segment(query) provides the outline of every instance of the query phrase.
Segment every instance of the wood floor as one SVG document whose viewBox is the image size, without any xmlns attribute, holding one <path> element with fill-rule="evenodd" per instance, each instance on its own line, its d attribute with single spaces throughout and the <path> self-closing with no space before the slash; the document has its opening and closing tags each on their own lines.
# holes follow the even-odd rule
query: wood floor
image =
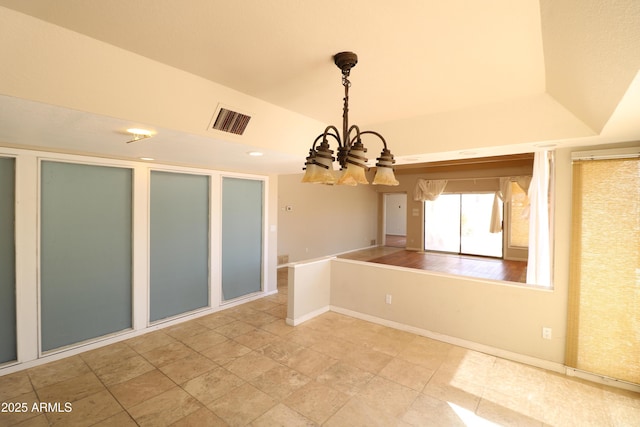
<svg viewBox="0 0 640 427">
<path fill-rule="evenodd" d="M 410 251 L 402 249 L 387 247 L 381 247 L 372 249 L 345 254 L 341 258 L 353 259 L 382 264 L 440 272 L 478 278 L 524 283 L 526 282 L 526 270 L 527 262 L 506 260 L 491 258 L 449 254 L 422 252 Z"/>
</svg>

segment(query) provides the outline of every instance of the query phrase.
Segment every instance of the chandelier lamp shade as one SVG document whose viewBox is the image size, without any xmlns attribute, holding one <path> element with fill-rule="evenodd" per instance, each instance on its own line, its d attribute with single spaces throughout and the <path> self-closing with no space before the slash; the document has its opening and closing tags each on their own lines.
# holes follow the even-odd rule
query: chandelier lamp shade
<svg viewBox="0 0 640 427">
<path fill-rule="evenodd" d="M 333 184 L 354 186 L 369 183 L 365 173 L 368 169 L 365 154 L 368 150 L 364 146 L 361 139 L 362 135 L 372 135 L 378 138 L 383 144 L 383 150 L 377 159 L 375 176 L 373 181 L 373 185 L 387 185 L 394 186 L 399 184 L 394 175 L 393 169 L 394 159 L 383 136 L 377 132 L 368 130 L 362 132 L 357 125 L 349 125 L 348 115 L 349 109 L 349 88 L 351 84 L 349 80 L 350 71 L 357 63 L 358 59 L 356 54 L 352 52 L 342 52 L 334 55 L 334 62 L 342 72 L 342 83 L 344 87 L 344 95 L 342 134 L 334 125 L 327 126 L 322 134 L 315 139 L 305 163 L 305 173 L 301 182 L 308 183 Z M 330 147 L 330 143 L 333 139 L 337 144 L 337 160 L 340 166 L 341 172 L 339 177 L 334 176 L 333 163 L 336 159 L 333 155 L 334 151 Z"/>
</svg>

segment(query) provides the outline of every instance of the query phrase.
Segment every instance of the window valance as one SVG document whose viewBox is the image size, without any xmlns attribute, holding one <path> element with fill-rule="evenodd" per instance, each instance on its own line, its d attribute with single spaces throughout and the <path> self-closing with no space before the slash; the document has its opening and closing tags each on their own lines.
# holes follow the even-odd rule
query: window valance
<svg viewBox="0 0 640 427">
<path fill-rule="evenodd" d="M 447 180 L 434 180 L 418 179 L 414 191 L 414 201 L 433 201 L 437 199 L 439 195 L 443 192 L 447 184 Z"/>
</svg>

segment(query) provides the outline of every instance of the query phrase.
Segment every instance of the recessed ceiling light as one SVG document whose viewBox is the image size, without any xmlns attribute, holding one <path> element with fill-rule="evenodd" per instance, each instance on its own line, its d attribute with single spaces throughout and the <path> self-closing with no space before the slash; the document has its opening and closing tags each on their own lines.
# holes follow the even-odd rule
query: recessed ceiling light
<svg viewBox="0 0 640 427">
<path fill-rule="evenodd" d="M 148 130 L 136 128 L 129 128 L 131 129 L 127 129 L 127 132 L 132 134 L 134 135 L 147 136 L 151 136 L 152 134 L 152 132 Z"/>
<path fill-rule="evenodd" d="M 251 151 L 249 152 L 246 153 L 250 156 L 257 157 L 263 156 L 263 153 L 259 151 Z"/>
<path fill-rule="evenodd" d="M 127 129 L 127 132 L 133 135 L 133 139 L 130 140 L 125 143 L 130 143 L 139 141 L 145 139 L 150 138 L 154 136 L 153 132 L 148 130 L 136 128 L 129 128 L 131 129 Z"/>
<path fill-rule="evenodd" d="M 148 161 L 152 161 L 156 159 L 149 157 L 140 157 L 140 160 Z"/>
</svg>

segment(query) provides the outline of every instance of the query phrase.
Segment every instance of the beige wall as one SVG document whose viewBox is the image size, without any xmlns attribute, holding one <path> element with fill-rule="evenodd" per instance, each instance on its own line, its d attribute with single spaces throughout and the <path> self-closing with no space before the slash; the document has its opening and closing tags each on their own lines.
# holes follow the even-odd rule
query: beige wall
<svg viewBox="0 0 640 427">
<path fill-rule="evenodd" d="M 278 179 L 278 256 L 288 255 L 288 262 L 294 262 L 337 254 L 370 246 L 377 237 L 378 214 L 377 195 L 372 185 L 360 185 L 355 187 L 343 186 L 332 186 L 301 183 L 302 173 L 292 175 L 281 175 Z"/>
</svg>

